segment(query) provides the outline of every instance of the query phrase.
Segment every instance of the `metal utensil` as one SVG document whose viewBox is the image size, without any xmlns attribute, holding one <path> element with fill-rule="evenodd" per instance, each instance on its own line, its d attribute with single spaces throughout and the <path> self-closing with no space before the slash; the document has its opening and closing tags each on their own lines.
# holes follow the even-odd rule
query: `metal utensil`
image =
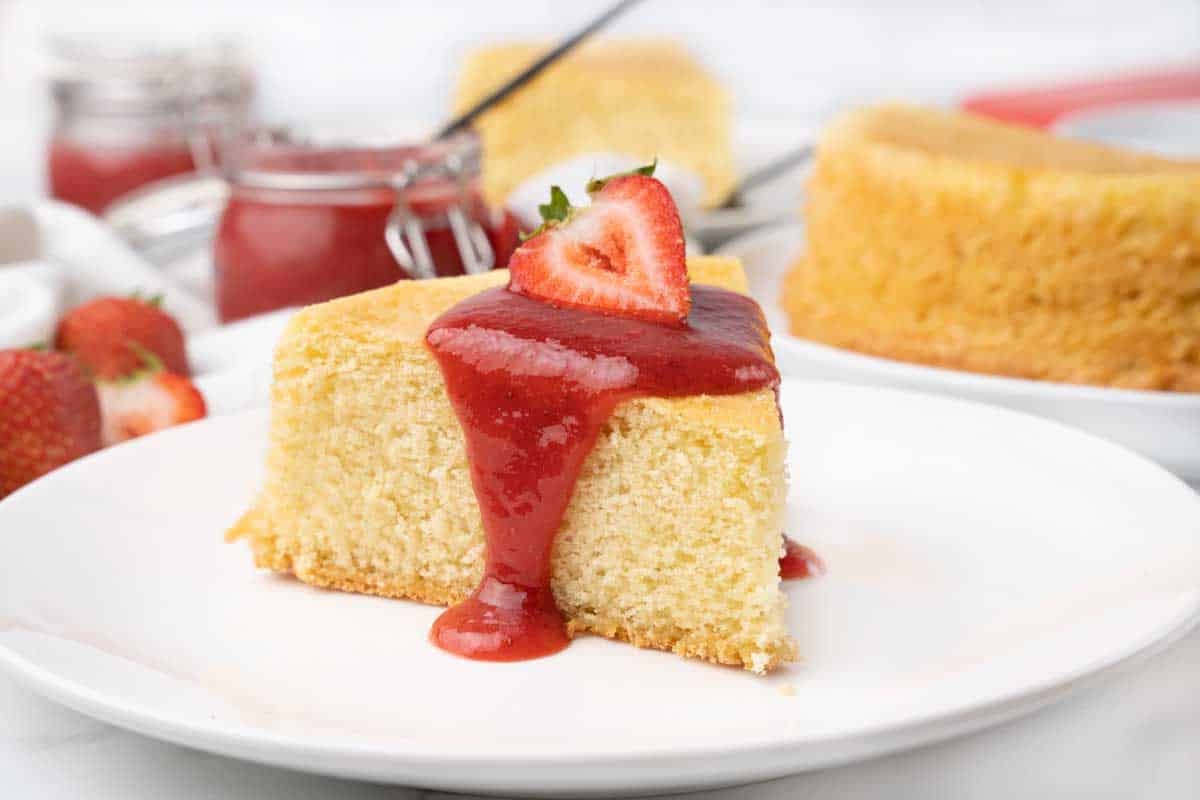
<svg viewBox="0 0 1200 800">
<path fill-rule="evenodd" d="M 583 41 L 641 0 L 621 0 L 563 41 L 513 78 L 478 102 L 474 106 L 445 125 L 434 138 L 442 139 L 467 127 L 480 115 L 502 101 L 572 50 Z"/>
<path fill-rule="evenodd" d="M 779 178 L 794 168 L 810 160 L 814 153 L 813 143 L 805 143 L 787 152 L 743 177 L 719 208 L 726 209 L 740 207 L 744 201 L 744 194 L 751 189 Z"/>
</svg>

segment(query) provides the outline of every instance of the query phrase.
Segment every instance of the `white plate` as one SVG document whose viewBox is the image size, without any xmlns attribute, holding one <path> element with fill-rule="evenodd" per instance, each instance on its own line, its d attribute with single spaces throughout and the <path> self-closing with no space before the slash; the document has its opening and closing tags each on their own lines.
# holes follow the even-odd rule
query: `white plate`
<svg viewBox="0 0 1200 800">
<path fill-rule="evenodd" d="M 1056 121 L 1053 127 L 1056 133 L 1115 146 L 1125 147 L 1177 158 L 1200 158 L 1200 100 L 1166 101 L 1125 103 L 1069 114 Z"/>
<path fill-rule="evenodd" d="M 787 381 L 782 399 L 792 441 L 789 530 L 823 554 L 831 571 L 819 580 L 789 584 L 789 622 L 806 660 L 765 678 L 588 637 L 553 658 L 515 664 L 482 664 L 445 655 L 425 640 L 437 608 L 320 590 L 253 570 L 244 544 L 223 544 L 220 534 L 249 503 L 259 482 L 267 416 L 262 410 L 184 426 L 77 461 L 0 502 L 0 663 L 36 690 L 103 720 L 167 740 L 227 755 L 322 773 L 472 792 L 619 794 L 691 789 L 770 778 L 940 740 L 1024 713 L 1181 635 L 1200 611 L 1200 499 L 1163 470 L 1104 441 L 1053 423 L 975 404 L 887 390 Z"/>
<path fill-rule="evenodd" d="M 914 364 L 865 355 L 788 335 L 788 319 L 780 304 L 782 279 L 804 246 L 803 225 L 793 223 L 760 231 L 735 240 L 721 249 L 721 254 L 738 257 L 746 267 L 753 294 L 761 304 L 773 333 L 772 342 L 781 371 L 797 377 L 896 387 L 939 393 L 1000 405 L 1062 421 L 1122 444 L 1164 465 L 1188 481 L 1200 481 L 1200 394 L 1139 391 L 1093 387 L 992 376 Z"/>
</svg>

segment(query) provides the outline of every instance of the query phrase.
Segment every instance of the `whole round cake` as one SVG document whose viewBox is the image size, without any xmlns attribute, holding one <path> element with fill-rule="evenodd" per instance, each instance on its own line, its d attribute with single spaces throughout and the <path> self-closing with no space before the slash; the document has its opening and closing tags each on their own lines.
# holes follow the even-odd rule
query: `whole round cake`
<svg viewBox="0 0 1200 800">
<path fill-rule="evenodd" d="M 833 123 L 821 140 L 806 206 L 807 249 L 785 280 L 783 301 L 795 335 L 840 347 L 896 359 L 993 374 L 1128 388 L 1200 391 L 1200 163 L 1178 162 L 1056 137 L 963 114 L 891 105 L 856 111 Z"/>
</svg>

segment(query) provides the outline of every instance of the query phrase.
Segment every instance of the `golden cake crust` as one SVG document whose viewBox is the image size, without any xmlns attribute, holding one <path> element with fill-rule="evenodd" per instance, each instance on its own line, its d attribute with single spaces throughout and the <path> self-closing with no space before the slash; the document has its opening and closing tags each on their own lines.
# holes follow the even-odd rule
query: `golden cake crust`
<svg viewBox="0 0 1200 800">
<path fill-rule="evenodd" d="M 422 340 L 430 321 L 455 302 L 508 279 L 503 271 L 465 278 L 409 282 L 315 306 L 298 313 L 277 348 L 266 483 L 253 508 L 228 532 L 228 539 L 247 539 L 259 567 L 291 573 L 313 585 L 444 605 L 459 601 L 475 588 L 483 572 L 483 535 L 459 429 L 437 367 Z M 786 632 L 776 559 L 782 548 L 784 445 L 772 391 L 740 395 L 635 399 L 618 406 L 584 467 L 555 545 L 552 586 L 572 634 L 585 631 L 691 657 L 763 671 L 795 657 L 795 644 Z M 746 292 L 745 278 L 736 260 L 699 258 L 689 263 L 693 279 Z M 674 497 L 679 507 L 662 508 Z"/>
<path fill-rule="evenodd" d="M 956 114 L 901 106 L 882 106 L 847 115 L 832 125 L 821 140 L 806 205 L 807 250 L 785 279 L 782 299 L 795 335 L 879 356 L 985 373 L 1127 388 L 1200 391 L 1200 166 L 1051 137 L 1042 133 Z"/>
</svg>

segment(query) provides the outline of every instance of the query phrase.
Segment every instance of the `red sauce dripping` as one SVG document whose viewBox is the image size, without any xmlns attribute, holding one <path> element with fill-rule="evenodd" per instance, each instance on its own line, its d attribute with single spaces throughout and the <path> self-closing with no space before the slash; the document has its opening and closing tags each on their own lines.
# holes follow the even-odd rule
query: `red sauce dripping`
<svg viewBox="0 0 1200 800">
<path fill-rule="evenodd" d="M 431 324 L 426 339 L 440 365 L 452 405 L 463 428 L 474 490 L 479 504 L 486 540 L 485 576 L 479 588 L 467 599 L 443 613 L 434 624 L 430 638 L 445 650 L 478 660 L 513 661 L 546 656 L 564 648 L 569 640 L 549 583 L 553 544 L 582 465 L 606 420 L 621 401 L 643 396 L 725 395 L 778 387 L 779 375 L 771 359 L 766 325 L 759 307 L 749 297 L 714 287 L 694 286 L 688 325 L 675 327 L 576 309 L 556 308 L 499 287 L 466 299 Z"/>
<path fill-rule="evenodd" d="M 801 579 L 814 577 L 824 574 L 826 568 L 819 556 L 811 549 L 785 536 L 785 553 L 780 560 L 780 575 L 784 580 Z"/>
</svg>

